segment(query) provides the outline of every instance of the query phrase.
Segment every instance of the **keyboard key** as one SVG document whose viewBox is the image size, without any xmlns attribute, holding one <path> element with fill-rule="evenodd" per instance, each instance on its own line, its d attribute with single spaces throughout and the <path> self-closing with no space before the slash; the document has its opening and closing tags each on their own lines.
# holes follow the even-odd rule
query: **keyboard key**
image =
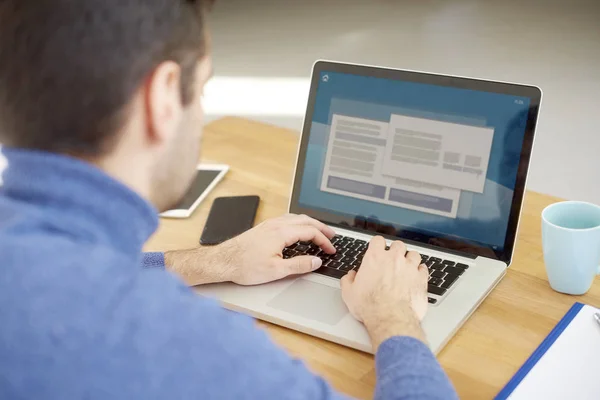
<svg viewBox="0 0 600 400">
<path fill-rule="evenodd" d="M 363 240 L 357 239 L 356 240 L 355 238 L 354 243 L 358 244 L 363 245 L 366 247 L 367 242 Z"/>
<path fill-rule="evenodd" d="M 322 267 L 317 270 L 314 272 L 327 276 L 339 279 L 344 276 L 346 272 L 335 269 L 333 269 L 326 267 Z"/>
<path fill-rule="evenodd" d="M 436 299 L 429 297 L 428 298 L 428 303 L 432 304 L 436 304 L 437 303 L 437 299 Z"/>
<path fill-rule="evenodd" d="M 442 260 L 441 258 L 435 257 L 430 257 L 429 260 L 431 260 L 435 262 L 441 262 Z"/>
<path fill-rule="evenodd" d="M 344 256 L 343 252 L 338 251 L 335 255 L 333 255 L 332 259 L 338 261 L 345 257 Z"/>
<path fill-rule="evenodd" d="M 443 278 L 445 275 L 445 273 L 441 271 L 433 269 L 433 272 L 431 273 L 431 277 L 438 278 Z"/>
<path fill-rule="evenodd" d="M 434 262 L 430 267 L 435 270 L 441 270 L 439 271 L 445 270 L 446 266 L 445 265 L 440 263 L 441 262 Z M 428 260 L 431 261 L 431 260 L 432 259 Z"/>
<path fill-rule="evenodd" d="M 354 257 L 350 257 L 346 255 L 340 260 L 339 261 L 343 263 L 351 264 L 355 262 L 355 258 Z"/>
<path fill-rule="evenodd" d="M 444 260 L 443 259 L 442 264 L 449 266 L 454 266 L 456 263 L 453 261 L 448 260 Z"/>
<path fill-rule="evenodd" d="M 434 294 L 441 296 L 445 293 L 446 293 L 447 289 L 438 287 L 430 284 L 428 286 L 428 292 Z"/>
<path fill-rule="evenodd" d="M 429 286 L 433 285 L 436 286 L 440 286 L 443 282 L 444 281 L 440 278 L 432 277 L 429 280 Z"/>
<path fill-rule="evenodd" d="M 355 257 L 359 254 L 359 252 L 352 250 L 348 250 L 344 253 L 346 256 Z"/>
<path fill-rule="evenodd" d="M 349 271 L 353 269 L 353 265 L 349 263 L 343 263 L 339 268 L 339 270 L 344 271 Z"/>
<path fill-rule="evenodd" d="M 310 241 L 300 241 L 299 243 L 302 245 L 307 245 L 307 246 L 313 243 Z"/>
<path fill-rule="evenodd" d="M 457 266 L 455 267 L 463 269 L 464 270 L 468 269 L 469 267 L 467 264 L 459 263 L 455 265 Z"/>
<path fill-rule="evenodd" d="M 337 243 L 333 246 L 335 247 L 337 252 L 342 252 L 346 250 L 343 246 L 340 245 L 340 243 Z"/>
<path fill-rule="evenodd" d="M 327 266 L 328 268 L 332 268 L 337 269 L 342 265 L 342 263 L 338 261 L 332 260 Z"/>
<path fill-rule="evenodd" d="M 446 272 L 450 274 L 461 275 L 464 273 L 464 269 L 450 266 L 448 266 L 443 270 Z"/>
<path fill-rule="evenodd" d="M 353 243 L 347 247 L 349 249 L 355 251 L 360 251 L 361 248 L 362 250 L 362 245 L 354 243 Z"/>
<path fill-rule="evenodd" d="M 304 253 L 309 250 L 307 245 L 299 244 L 300 245 L 296 246 L 294 250 L 300 253 Z"/>
<path fill-rule="evenodd" d="M 440 286 L 443 288 L 448 289 L 459 277 L 459 275 L 453 274 L 447 274 L 445 278 L 444 277 L 444 281 Z"/>
<path fill-rule="evenodd" d="M 307 252 L 308 255 L 317 255 L 321 250 L 318 248 L 312 248 L 311 246 Z"/>
<path fill-rule="evenodd" d="M 423 263 L 427 261 L 429 257 L 426 255 L 421 254 L 421 259 Z"/>
<path fill-rule="evenodd" d="M 291 249 L 287 249 L 283 251 L 283 258 L 286 259 L 290 258 L 296 255 L 297 253 L 297 252 Z"/>
<path fill-rule="evenodd" d="M 332 244 L 335 244 L 342 240 L 342 236 L 338 235 L 336 235 L 330 240 Z"/>
<path fill-rule="evenodd" d="M 428 268 L 431 268 L 436 262 L 433 260 L 430 259 L 426 261 L 425 264 Z"/>
<path fill-rule="evenodd" d="M 333 256 L 332 254 L 324 253 L 326 252 L 323 252 L 319 253 L 318 257 L 322 259 L 324 262 L 330 260 Z"/>
<path fill-rule="evenodd" d="M 333 246 L 339 251 L 345 250 L 345 247 L 346 243 L 344 242 L 338 242 Z"/>
<path fill-rule="evenodd" d="M 299 243 L 297 242 L 293 244 L 292 245 L 287 247 L 289 249 L 294 249 Z"/>
<path fill-rule="evenodd" d="M 343 254 L 346 250 L 345 248 L 341 247 L 339 247 L 336 243 L 335 249 L 336 247 L 336 254 L 338 253 Z"/>
</svg>

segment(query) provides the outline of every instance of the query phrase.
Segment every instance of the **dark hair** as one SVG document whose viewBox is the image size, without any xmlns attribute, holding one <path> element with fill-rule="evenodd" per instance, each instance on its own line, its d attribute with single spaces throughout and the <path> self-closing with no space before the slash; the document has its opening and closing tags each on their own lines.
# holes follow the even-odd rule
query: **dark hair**
<svg viewBox="0 0 600 400">
<path fill-rule="evenodd" d="M 108 152 L 116 141 L 118 132 L 126 121 L 128 105 L 137 89 L 154 69 L 162 62 L 170 60 L 178 63 L 182 68 L 181 86 L 183 103 L 188 104 L 194 95 L 193 86 L 197 62 L 205 53 L 205 29 L 204 14 L 213 1 L 202 0 L 0 0 L 0 143 L 10 146 L 81 155 L 96 156 Z"/>
</svg>

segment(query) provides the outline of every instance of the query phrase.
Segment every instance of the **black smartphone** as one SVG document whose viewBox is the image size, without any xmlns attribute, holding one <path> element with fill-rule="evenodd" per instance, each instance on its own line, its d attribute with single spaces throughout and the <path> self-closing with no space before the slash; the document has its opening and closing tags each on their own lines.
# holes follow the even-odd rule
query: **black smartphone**
<svg viewBox="0 0 600 400">
<path fill-rule="evenodd" d="M 213 203 L 200 239 L 200 244 L 205 245 L 216 245 L 234 237 L 244 232 L 253 226 L 260 199 L 259 196 L 237 196 L 235 197 L 222 197 L 215 199 Z"/>
</svg>

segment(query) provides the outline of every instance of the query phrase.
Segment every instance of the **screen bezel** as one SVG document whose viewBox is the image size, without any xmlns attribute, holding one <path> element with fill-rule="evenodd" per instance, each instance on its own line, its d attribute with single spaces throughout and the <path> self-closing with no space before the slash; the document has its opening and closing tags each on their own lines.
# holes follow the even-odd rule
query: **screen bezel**
<svg viewBox="0 0 600 400">
<path fill-rule="evenodd" d="M 440 238 L 440 236 L 427 235 L 404 226 L 393 236 L 382 234 L 391 239 L 400 239 L 426 246 L 472 257 L 483 256 L 497 259 L 510 264 L 512 258 L 525 191 L 527 175 L 530 162 L 542 93 L 538 87 L 526 85 L 483 80 L 479 79 L 393 69 L 328 61 L 317 61 L 313 67 L 310 90 L 298 153 L 289 210 L 291 213 L 306 214 L 330 225 L 343 227 L 369 234 L 374 232 L 355 226 L 354 218 L 347 217 L 321 210 L 299 206 L 299 199 L 309 137 L 312 124 L 317 92 L 321 73 L 325 71 L 396 80 L 503 94 L 530 98 L 530 105 L 513 198 L 510 211 L 505 242 L 502 249 L 494 249 L 490 246 L 466 241 L 456 241 L 467 245 L 458 250 L 452 245 L 431 245 L 431 240 Z"/>
<path fill-rule="evenodd" d="M 206 186 L 202 193 L 199 193 L 197 198 L 189 208 L 185 209 L 174 209 L 162 212 L 159 217 L 172 218 L 186 218 L 192 215 L 196 209 L 206 197 L 223 178 L 229 169 L 229 166 L 225 164 L 199 164 L 196 168 L 196 175 L 204 171 L 220 171 L 213 179 L 210 184 Z"/>
</svg>

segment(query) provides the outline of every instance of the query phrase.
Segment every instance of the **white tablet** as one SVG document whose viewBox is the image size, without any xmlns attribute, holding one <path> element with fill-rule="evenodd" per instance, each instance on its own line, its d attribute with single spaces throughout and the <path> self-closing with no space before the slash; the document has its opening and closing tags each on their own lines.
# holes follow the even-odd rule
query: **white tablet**
<svg viewBox="0 0 600 400">
<path fill-rule="evenodd" d="M 201 164 L 197 166 L 197 173 L 189 189 L 180 202 L 174 209 L 166 211 L 160 214 L 161 217 L 178 218 L 186 218 L 190 216 L 208 194 L 222 179 L 229 169 L 229 165 L 219 164 Z"/>
</svg>

